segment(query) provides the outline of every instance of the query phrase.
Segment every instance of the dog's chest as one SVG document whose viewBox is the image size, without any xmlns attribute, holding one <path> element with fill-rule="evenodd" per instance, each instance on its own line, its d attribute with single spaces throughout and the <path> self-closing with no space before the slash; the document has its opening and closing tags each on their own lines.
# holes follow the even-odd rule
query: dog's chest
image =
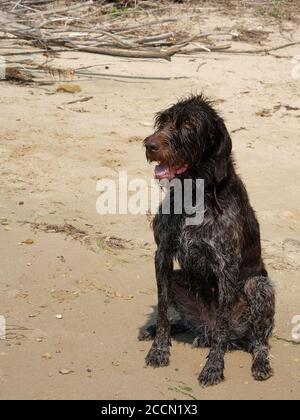
<svg viewBox="0 0 300 420">
<path fill-rule="evenodd" d="M 176 258 L 183 269 L 192 274 L 193 272 L 197 273 L 200 271 L 208 276 L 215 271 L 216 266 L 222 265 L 223 252 L 227 246 L 224 243 L 224 238 L 219 237 L 217 225 L 218 221 L 212 216 L 208 215 L 204 220 L 202 224 L 193 226 L 189 226 L 183 223 L 178 228 L 178 234 L 176 240 Z"/>
<path fill-rule="evenodd" d="M 209 246 L 209 248 L 214 249 L 215 245 L 210 231 L 200 226 L 195 227 L 183 226 L 178 233 L 177 244 L 177 256 L 180 261 L 185 261 L 196 258 L 199 260 L 207 254 L 206 250 Z"/>
</svg>

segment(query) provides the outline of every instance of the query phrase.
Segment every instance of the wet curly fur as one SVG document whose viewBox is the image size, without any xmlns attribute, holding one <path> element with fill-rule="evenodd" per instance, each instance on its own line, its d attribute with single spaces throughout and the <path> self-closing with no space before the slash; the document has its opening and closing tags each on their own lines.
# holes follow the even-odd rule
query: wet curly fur
<svg viewBox="0 0 300 420">
<path fill-rule="evenodd" d="M 147 159 L 173 167 L 185 164 L 188 170 L 176 177 L 180 179 L 205 179 L 205 215 L 202 225 L 189 226 L 185 224 L 186 214 L 162 214 L 161 208 L 154 220 L 153 227 L 157 248 L 155 260 L 158 294 L 158 307 L 157 324 L 140 333 L 140 340 L 155 339 L 145 362 L 154 367 L 169 365 L 171 336 L 191 329 L 195 334 L 194 347 L 210 347 L 207 363 L 199 377 L 200 384 L 204 386 L 217 384 L 224 380 L 224 358 L 226 351 L 236 349 L 245 350 L 253 355 L 252 373 L 254 378 L 260 381 L 269 379 L 273 374 L 269 361 L 269 340 L 274 325 L 275 293 L 262 259 L 259 225 L 242 181 L 235 171 L 232 155 L 232 142 L 223 120 L 213 108 L 211 103 L 202 96 L 193 96 L 156 115 L 156 132 L 145 140 Z M 170 305 L 174 306 L 181 318 L 179 322 L 172 324 L 169 318 L 168 309 Z M 178 261 L 181 268 L 175 271 L 173 267 L 174 260 Z"/>
</svg>

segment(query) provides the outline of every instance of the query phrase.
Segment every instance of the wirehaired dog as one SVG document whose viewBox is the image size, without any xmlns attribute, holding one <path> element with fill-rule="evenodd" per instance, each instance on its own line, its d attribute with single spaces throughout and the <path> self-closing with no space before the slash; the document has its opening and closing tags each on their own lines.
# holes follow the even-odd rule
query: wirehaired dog
<svg viewBox="0 0 300 420">
<path fill-rule="evenodd" d="M 180 214 L 163 214 L 161 207 L 153 222 L 154 235 L 157 246 L 155 261 L 158 295 L 158 307 L 157 324 L 140 333 L 140 340 L 154 339 L 151 349 L 146 358 L 146 363 L 154 367 L 169 365 L 171 335 L 190 330 L 195 333 L 194 347 L 210 347 L 207 363 L 199 377 L 200 384 L 206 386 L 218 384 L 224 379 L 224 356 L 227 351 L 237 349 L 249 352 L 253 355 L 252 372 L 254 379 L 261 381 L 268 379 L 273 375 L 269 360 L 269 340 L 274 326 L 275 294 L 261 255 L 260 228 L 243 183 L 235 170 L 232 154 L 232 141 L 223 120 L 213 108 L 211 103 L 202 96 L 193 96 L 156 115 L 155 133 L 144 140 L 148 162 L 157 162 L 155 173 L 157 180 L 179 178 L 184 186 L 184 179 L 203 179 L 205 184 L 204 194 L 205 210 L 203 223 L 192 226 L 185 223 L 187 215 L 184 211 Z M 170 305 L 174 306 L 180 316 L 180 320 L 174 323 L 170 321 L 168 311 Z M 174 260 L 178 261 L 181 270 L 174 270 Z"/>
</svg>

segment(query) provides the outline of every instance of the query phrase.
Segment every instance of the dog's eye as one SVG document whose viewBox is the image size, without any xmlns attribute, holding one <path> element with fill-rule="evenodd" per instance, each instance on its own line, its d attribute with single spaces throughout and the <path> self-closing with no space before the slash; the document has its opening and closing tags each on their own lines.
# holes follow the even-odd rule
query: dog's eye
<svg viewBox="0 0 300 420">
<path fill-rule="evenodd" d="M 186 129 L 192 129 L 193 127 L 191 123 L 189 123 L 191 122 L 187 120 L 185 121 L 184 122 L 183 127 Z"/>
</svg>

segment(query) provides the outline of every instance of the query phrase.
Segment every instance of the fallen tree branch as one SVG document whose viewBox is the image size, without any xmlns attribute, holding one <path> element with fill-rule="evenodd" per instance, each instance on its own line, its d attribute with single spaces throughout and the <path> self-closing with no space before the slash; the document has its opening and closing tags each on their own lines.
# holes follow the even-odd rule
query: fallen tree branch
<svg viewBox="0 0 300 420">
<path fill-rule="evenodd" d="M 69 48 L 74 48 L 78 51 L 86 52 L 105 55 L 122 57 L 137 58 L 149 58 L 164 59 L 170 61 L 172 56 L 181 51 L 182 45 L 170 48 L 164 51 L 154 50 L 134 50 L 111 48 L 93 47 L 83 46 L 79 46 L 68 43 L 70 44 L 65 45 L 71 47 Z"/>
</svg>

